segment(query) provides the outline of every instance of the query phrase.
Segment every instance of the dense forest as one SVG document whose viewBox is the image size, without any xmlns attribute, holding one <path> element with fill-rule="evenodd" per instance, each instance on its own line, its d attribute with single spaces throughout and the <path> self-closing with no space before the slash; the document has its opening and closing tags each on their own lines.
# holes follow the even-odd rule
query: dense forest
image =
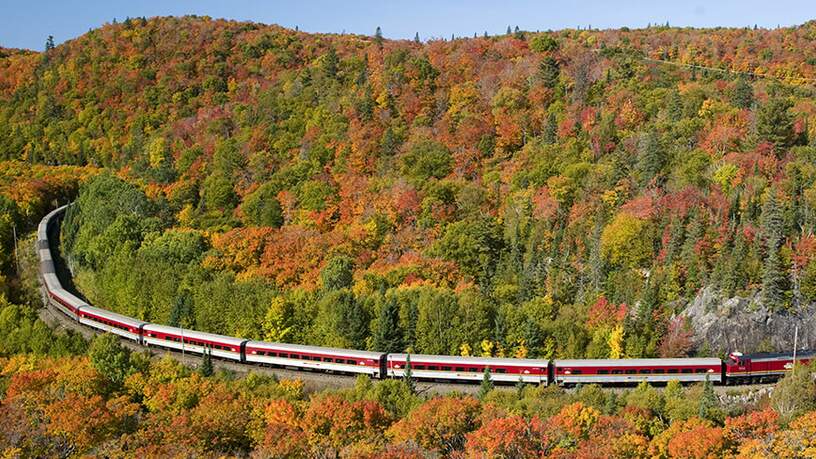
<svg viewBox="0 0 816 459">
<path fill-rule="evenodd" d="M 41 53 L 4 50 L 0 60 L 0 158 L 33 164 L 89 166 L 108 170 L 85 184 L 67 218 L 63 238 L 78 287 L 93 303 L 143 319 L 243 337 L 391 351 L 516 356 L 629 357 L 707 353 L 679 312 L 705 287 L 724 296 L 755 296 L 771 310 L 795 310 L 816 299 L 816 240 L 812 233 L 816 200 L 816 106 L 814 102 L 816 23 L 777 29 L 686 29 L 664 26 L 635 30 L 568 30 L 420 42 L 351 35 L 316 35 L 251 23 L 186 17 L 129 20 L 103 27 Z"/>
</svg>

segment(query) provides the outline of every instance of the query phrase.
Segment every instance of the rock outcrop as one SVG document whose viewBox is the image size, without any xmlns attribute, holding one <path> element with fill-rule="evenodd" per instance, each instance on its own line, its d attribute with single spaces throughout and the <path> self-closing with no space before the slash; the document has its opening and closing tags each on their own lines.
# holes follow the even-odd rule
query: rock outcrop
<svg viewBox="0 0 816 459">
<path fill-rule="evenodd" d="M 816 349 L 816 307 L 809 305 L 797 311 L 771 311 L 762 304 L 757 294 L 747 298 L 722 298 L 714 289 L 703 289 L 681 314 L 689 319 L 694 332 L 697 349 L 707 348 L 715 353 L 728 352 L 736 350 L 744 353 L 766 351 L 782 352 L 793 350 L 795 327 L 799 326 L 798 349 Z"/>
</svg>

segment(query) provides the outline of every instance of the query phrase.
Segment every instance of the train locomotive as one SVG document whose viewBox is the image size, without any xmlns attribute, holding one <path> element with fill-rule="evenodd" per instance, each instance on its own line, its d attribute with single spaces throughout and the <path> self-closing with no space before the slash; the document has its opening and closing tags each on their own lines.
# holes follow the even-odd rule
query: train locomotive
<svg viewBox="0 0 816 459">
<path fill-rule="evenodd" d="M 101 332 L 109 332 L 144 346 L 200 355 L 206 352 L 217 358 L 238 363 L 342 374 L 365 374 L 375 379 L 401 378 L 406 375 L 409 359 L 412 376 L 416 379 L 455 382 L 473 382 L 482 380 L 486 368 L 490 370 L 491 380 L 500 383 L 514 383 L 553 384 L 567 386 L 590 383 L 604 385 L 636 384 L 640 382 L 663 383 L 674 380 L 686 383 L 709 381 L 718 384 L 745 384 L 778 380 L 797 363 L 806 364 L 816 356 L 816 351 L 799 351 L 796 358 L 790 353 L 744 355 L 738 352 L 731 353 L 726 361 L 715 358 L 613 359 L 526 359 L 389 353 L 256 341 L 145 322 L 90 305 L 64 288 L 58 278 L 49 240 L 49 231 L 56 231 L 56 222 L 68 206 L 63 206 L 47 214 L 38 226 L 37 246 L 44 297 L 51 305 L 76 322 Z"/>
</svg>

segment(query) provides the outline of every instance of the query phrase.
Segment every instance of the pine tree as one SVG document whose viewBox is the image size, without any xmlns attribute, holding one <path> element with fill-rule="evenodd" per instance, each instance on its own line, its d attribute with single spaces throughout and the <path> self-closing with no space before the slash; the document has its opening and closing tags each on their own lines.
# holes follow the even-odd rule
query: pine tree
<svg viewBox="0 0 816 459">
<path fill-rule="evenodd" d="M 557 121 L 556 117 L 554 113 L 550 113 L 548 117 L 547 123 L 542 134 L 543 140 L 546 144 L 554 144 L 557 139 Z"/>
<path fill-rule="evenodd" d="M 374 38 L 375 43 L 380 47 L 384 46 L 383 45 L 383 38 L 382 31 L 380 26 L 377 26 L 375 33 Z"/>
<path fill-rule="evenodd" d="M 403 333 L 399 325 L 399 307 L 394 297 L 388 297 L 385 301 L 380 310 L 377 328 L 375 331 L 373 339 L 373 348 L 378 351 L 385 352 L 399 352 L 403 350 L 403 346 L 402 337 Z"/>
<path fill-rule="evenodd" d="M 762 273 L 762 298 L 767 307 L 774 308 L 781 306 L 784 302 L 785 276 L 779 252 L 784 236 L 782 212 L 778 203 L 775 189 L 771 189 L 768 197 L 762 208 L 761 223 L 762 234 L 765 244 L 765 256 Z"/>
<path fill-rule="evenodd" d="M 488 34 L 487 31 L 484 31 L 484 35 L 483 36 L 484 38 L 488 38 Z"/>
<path fill-rule="evenodd" d="M 777 155 L 781 156 L 783 149 L 792 145 L 795 139 L 793 115 L 788 111 L 792 104 L 788 99 L 774 98 L 761 106 L 756 115 L 756 132 L 760 139 L 775 144 Z"/>
<path fill-rule="evenodd" d="M 209 377 L 213 375 L 214 371 L 213 364 L 211 356 L 211 352 L 209 348 L 207 348 L 202 355 L 202 362 L 198 372 L 205 377 Z"/>
<path fill-rule="evenodd" d="M 418 33 L 417 31 L 414 38 L 414 42 L 418 44 L 419 42 L 420 44 L 420 38 Z"/>
<path fill-rule="evenodd" d="M 510 35 L 512 33 L 511 26 L 509 25 L 507 26 L 506 35 Z"/>
<path fill-rule="evenodd" d="M 714 391 L 713 385 L 707 373 L 706 378 L 704 383 L 702 395 L 700 401 L 698 414 L 700 418 L 711 420 L 717 407 L 718 402 L 717 397 Z"/>
<path fill-rule="evenodd" d="M 412 394 L 416 393 L 416 386 L 413 378 L 412 371 L 412 367 L 410 358 L 410 354 L 407 354 L 406 359 L 406 364 L 405 364 L 403 380 L 409 390 Z"/>
<path fill-rule="evenodd" d="M 731 92 L 730 98 L 733 105 L 739 108 L 746 109 L 750 108 L 754 100 L 753 90 L 750 84 L 743 78 L 739 78 Z"/>
<path fill-rule="evenodd" d="M 665 164 L 665 155 L 661 147 L 658 136 L 655 132 L 648 132 L 640 137 L 638 144 L 638 170 L 640 178 L 641 186 L 645 186 L 651 183 L 653 179 L 659 175 Z"/>
<path fill-rule="evenodd" d="M 490 368 L 486 366 L 484 370 L 483 377 L 478 394 L 478 399 L 484 399 L 485 396 L 493 390 L 494 386 L 491 376 Z"/>
<path fill-rule="evenodd" d="M 46 43 L 45 46 L 45 51 L 47 52 L 53 50 L 55 47 L 54 38 L 52 35 L 48 35 Z"/>
</svg>

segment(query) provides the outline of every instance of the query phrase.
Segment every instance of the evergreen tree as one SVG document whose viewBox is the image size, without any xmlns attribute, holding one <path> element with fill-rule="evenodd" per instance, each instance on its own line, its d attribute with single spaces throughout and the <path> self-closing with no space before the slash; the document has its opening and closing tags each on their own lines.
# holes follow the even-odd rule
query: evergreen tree
<svg viewBox="0 0 816 459">
<path fill-rule="evenodd" d="M 403 350 L 402 333 L 399 323 L 399 306 L 394 297 L 388 297 L 385 301 L 380 310 L 377 329 L 375 330 L 373 342 L 373 348 L 378 351 L 383 352 L 399 352 Z"/>
<path fill-rule="evenodd" d="M 47 52 L 53 50 L 55 47 L 54 38 L 52 35 L 48 35 L 46 43 L 45 46 L 45 51 Z"/>
<path fill-rule="evenodd" d="M 794 141 L 794 134 L 793 117 L 789 110 L 792 104 L 786 99 L 774 98 L 761 106 L 756 116 L 756 130 L 760 140 L 767 141 L 774 144 L 777 150 L 776 153 L 781 156 L 782 150 L 792 145 Z"/>
<path fill-rule="evenodd" d="M 506 35 L 510 35 L 512 33 L 511 26 L 509 25 L 507 26 Z"/>
<path fill-rule="evenodd" d="M 375 33 L 374 38 L 375 43 L 380 47 L 384 46 L 383 45 L 383 38 L 382 31 L 380 26 L 377 26 Z"/>
<path fill-rule="evenodd" d="M 487 31 L 484 31 L 484 35 L 483 36 L 484 38 L 488 38 L 488 34 Z"/>
<path fill-rule="evenodd" d="M 767 307 L 774 308 L 781 306 L 784 302 L 785 276 L 779 252 L 784 236 L 782 212 L 778 203 L 775 189 L 771 189 L 762 209 L 761 224 L 762 233 L 765 244 L 765 257 L 762 272 L 762 298 Z"/>
<path fill-rule="evenodd" d="M 550 113 L 548 117 L 547 123 L 544 128 L 542 136 L 544 143 L 549 144 L 554 144 L 557 139 L 557 121 L 556 117 L 554 113 Z"/>
<path fill-rule="evenodd" d="M 749 109 L 753 103 L 754 99 L 753 90 L 750 84 L 743 78 L 739 78 L 731 91 L 730 98 L 733 105 L 739 108 L 745 109 Z"/>
<path fill-rule="evenodd" d="M 645 186 L 651 183 L 661 172 L 666 162 L 665 155 L 659 141 L 658 135 L 654 132 L 649 132 L 641 135 L 638 144 L 638 168 L 641 186 Z"/>
<path fill-rule="evenodd" d="M 414 42 L 418 44 L 420 43 L 420 38 L 418 33 L 417 31 L 414 38 Z"/>
<path fill-rule="evenodd" d="M 199 372 L 202 376 L 206 377 L 210 377 L 214 374 L 213 361 L 212 363 L 211 350 L 208 348 L 206 348 L 202 355 L 202 362 L 199 368 Z"/>
<path fill-rule="evenodd" d="M 543 85 L 548 88 L 553 89 L 555 88 L 558 82 L 560 74 L 560 66 L 557 60 L 551 56 L 546 56 L 539 65 L 538 75 L 541 80 Z"/>
<path fill-rule="evenodd" d="M 717 397 L 714 391 L 713 385 L 708 375 L 706 377 L 703 388 L 703 392 L 700 401 L 698 414 L 700 418 L 711 420 L 716 410 L 718 402 Z"/>
<path fill-rule="evenodd" d="M 416 392 L 416 387 L 415 382 L 413 378 L 412 371 L 412 367 L 410 358 L 410 354 L 407 354 L 406 359 L 406 364 L 405 364 L 403 380 L 410 392 L 410 393 L 415 394 Z"/>
<path fill-rule="evenodd" d="M 483 377 L 478 394 L 478 399 L 484 399 L 485 396 L 493 390 L 494 386 L 491 376 L 490 368 L 486 366 L 484 370 Z"/>
</svg>

